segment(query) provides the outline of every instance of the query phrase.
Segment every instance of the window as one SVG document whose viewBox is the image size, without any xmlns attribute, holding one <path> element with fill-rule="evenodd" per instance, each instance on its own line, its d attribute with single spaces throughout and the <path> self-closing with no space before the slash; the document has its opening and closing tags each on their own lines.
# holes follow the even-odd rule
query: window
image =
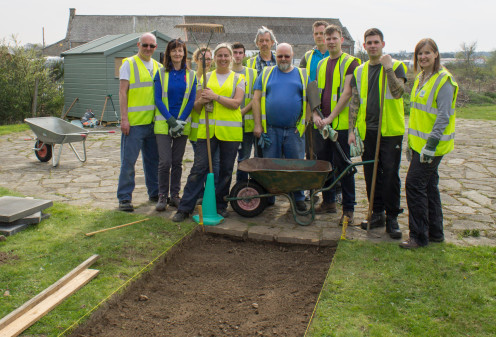
<svg viewBox="0 0 496 337">
<path fill-rule="evenodd" d="M 119 78 L 119 71 L 121 64 L 122 66 L 122 61 L 126 58 L 124 57 L 117 57 L 114 59 L 115 71 L 115 78 Z"/>
</svg>

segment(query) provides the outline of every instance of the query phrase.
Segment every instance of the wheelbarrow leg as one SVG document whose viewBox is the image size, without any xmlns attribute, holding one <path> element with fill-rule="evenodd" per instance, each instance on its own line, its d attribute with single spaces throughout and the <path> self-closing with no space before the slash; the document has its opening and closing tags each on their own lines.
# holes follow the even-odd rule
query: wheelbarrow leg
<svg viewBox="0 0 496 337">
<path fill-rule="evenodd" d="M 63 142 L 60 146 L 57 156 L 52 159 L 52 161 L 53 167 L 54 167 L 58 166 L 60 159 L 62 151 L 63 146 Z M 52 148 L 52 154 L 54 151 L 54 144 L 51 144 Z"/>
</svg>

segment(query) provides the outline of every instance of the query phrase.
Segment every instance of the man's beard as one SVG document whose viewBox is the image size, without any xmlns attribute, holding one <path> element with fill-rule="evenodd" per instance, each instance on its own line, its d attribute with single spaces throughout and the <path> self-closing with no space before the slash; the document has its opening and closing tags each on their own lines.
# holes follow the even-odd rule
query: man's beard
<svg viewBox="0 0 496 337">
<path fill-rule="evenodd" d="M 291 66 L 291 64 L 289 63 L 278 63 L 277 65 L 279 69 L 280 70 L 284 72 L 288 70 Z"/>
</svg>

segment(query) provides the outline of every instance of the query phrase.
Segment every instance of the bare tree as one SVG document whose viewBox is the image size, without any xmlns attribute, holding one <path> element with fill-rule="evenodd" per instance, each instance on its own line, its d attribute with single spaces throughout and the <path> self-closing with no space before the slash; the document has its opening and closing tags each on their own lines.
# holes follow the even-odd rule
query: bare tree
<svg viewBox="0 0 496 337">
<path fill-rule="evenodd" d="M 465 68 L 467 72 L 468 73 L 471 69 L 474 63 L 475 53 L 477 45 L 477 41 L 473 41 L 475 42 L 467 43 L 465 42 L 461 43 L 460 48 L 461 46 L 461 51 L 456 54 L 456 58 L 463 60 L 465 64 Z"/>
</svg>

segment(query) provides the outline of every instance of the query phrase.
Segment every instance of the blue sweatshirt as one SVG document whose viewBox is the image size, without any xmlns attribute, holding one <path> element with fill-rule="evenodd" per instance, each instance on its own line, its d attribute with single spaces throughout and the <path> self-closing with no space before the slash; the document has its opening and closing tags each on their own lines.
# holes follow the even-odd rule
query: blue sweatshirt
<svg viewBox="0 0 496 337">
<path fill-rule="evenodd" d="M 169 72 L 168 95 L 169 110 L 162 101 L 162 85 L 160 79 L 159 72 L 156 73 L 154 80 L 154 89 L 155 105 L 167 121 L 171 117 L 178 119 L 178 117 L 186 89 L 186 69 L 177 70 L 173 69 Z M 179 119 L 185 121 L 191 113 L 194 103 L 196 95 L 196 88 L 197 82 L 195 78 L 188 102 L 181 116 Z"/>
</svg>

